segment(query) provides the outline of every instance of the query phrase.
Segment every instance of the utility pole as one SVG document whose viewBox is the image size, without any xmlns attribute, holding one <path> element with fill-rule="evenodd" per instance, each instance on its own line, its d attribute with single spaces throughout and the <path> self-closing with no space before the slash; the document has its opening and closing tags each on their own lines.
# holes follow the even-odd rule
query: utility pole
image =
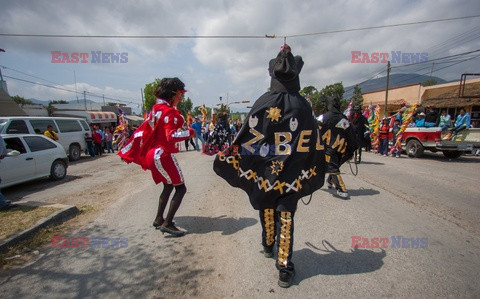
<svg viewBox="0 0 480 299">
<path fill-rule="evenodd" d="M 141 87 L 141 92 L 142 104 L 142 108 L 141 110 L 142 114 L 142 118 L 143 117 L 145 113 L 144 106 L 145 108 L 144 103 L 144 99 L 143 90 Z"/>
<path fill-rule="evenodd" d="M 384 117 L 387 117 L 387 113 L 388 97 L 389 80 L 390 70 L 390 61 L 388 61 L 387 66 L 387 70 L 386 87 L 385 105 L 384 112 Z"/>
<path fill-rule="evenodd" d="M 86 95 L 86 93 L 85 89 L 83 93 L 84 95 L 84 99 L 85 111 L 87 111 Z"/>
<path fill-rule="evenodd" d="M 102 94 L 103 101 L 103 105 L 106 106 L 105 101 L 104 94 Z"/>
</svg>

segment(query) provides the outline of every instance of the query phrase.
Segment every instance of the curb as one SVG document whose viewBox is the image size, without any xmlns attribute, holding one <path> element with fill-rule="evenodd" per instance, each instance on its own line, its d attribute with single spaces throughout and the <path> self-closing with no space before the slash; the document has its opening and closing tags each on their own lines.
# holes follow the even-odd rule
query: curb
<svg viewBox="0 0 480 299">
<path fill-rule="evenodd" d="M 79 210 L 76 206 L 65 205 L 59 204 L 46 204 L 31 202 L 16 202 L 20 205 L 31 206 L 38 206 L 57 207 L 61 209 L 48 217 L 41 220 L 37 222 L 34 226 L 16 234 L 11 237 L 0 243 L 0 253 L 4 253 L 7 252 L 9 248 L 14 246 L 21 242 L 30 238 L 40 230 L 48 226 L 53 225 L 58 225 L 74 217 L 78 214 Z"/>
</svg>

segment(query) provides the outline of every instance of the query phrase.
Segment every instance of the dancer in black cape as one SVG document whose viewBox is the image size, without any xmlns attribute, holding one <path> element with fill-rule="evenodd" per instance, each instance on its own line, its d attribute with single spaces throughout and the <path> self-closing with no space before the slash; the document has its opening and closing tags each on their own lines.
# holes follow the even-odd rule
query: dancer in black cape
<svg viewBox="0 0 480 299">
<path fill-rule="evenodd" d="M 310 105 L 299 93 L 300 85 L 298 76 L 303 66 L 303 59 L 299 56 L 294 57 L 289 46 L 284 45 L 276 58 L 271 60 L 269 66 L 271 81 L 270 91 L 262 95 L 255 103 L 248 115 L 240 131 L 229 150 L 218 154 L 214 162 L 214 171 L 234 187 L 238 187 L 246 192 L 254 209 L 259 210 L 262 233 L 262 243 L 265 257 L 272 257 L 274 245 L 276 241 L 278 252 L 276 265 L 279 270 L 279 286 L 290 287 L 294 274 L 294 265 L 291 261 L 293 248 L 294 216 L 299 199 L 312 193 L 323 186 L 325 175 L 325 167 L 324 147 L 319 137 L 318 127 Z"/>
</svg>

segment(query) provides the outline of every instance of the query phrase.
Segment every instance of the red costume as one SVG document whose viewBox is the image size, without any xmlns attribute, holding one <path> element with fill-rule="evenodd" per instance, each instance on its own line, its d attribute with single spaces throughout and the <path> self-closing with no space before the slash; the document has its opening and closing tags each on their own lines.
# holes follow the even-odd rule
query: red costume
<svg viewBox="0 0 480 299">
<path fill-rule="evenodd" d="M 153 107 L 151 112 L 145 121 L 134 133 L 130 138 L 126 145 L 120 150 L 118 154 L 125 162 L 129 163 L 133 162 L 141 165 L 144 170 L 149 169 L 156 184 L 162 182 L 168 184 L 179 185 L 184 183 L 183 175 L 177 161 L 172 154 L 179 152 L 176 143 L 190 138 L 194 135 L 194 130 L 190 128 L 186 131 L 181 131 L 182 126 L 185 122 L 183 117 L 178 110 L 162 99 L 157 99 L 157 103 Z"/>
</svg>

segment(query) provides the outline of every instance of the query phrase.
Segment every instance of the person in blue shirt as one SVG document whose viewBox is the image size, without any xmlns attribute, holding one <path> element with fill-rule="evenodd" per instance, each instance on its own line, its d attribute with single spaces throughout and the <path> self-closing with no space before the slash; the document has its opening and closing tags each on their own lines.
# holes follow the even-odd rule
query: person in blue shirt
<svg viewBox="0 0 480 299">
<path fill-rule="evenodd" d="M 462 130 L 463 130 L 470 127 L 470 118 L 469 114 L 464 111 L 466 110 L 462 108 L 461 110 L 460 108 L 460 113 L 457 117 L 457 119 L 455 123 L 453 128 L 451 130 L 453 135 L 455 135 Z"/>
<path fill-rule="evenodd" d="M 425 113 L 421 112 L 418 115 L 417 113 L 417 117 L 415 121 L 415 126 L 418 127 L 425 127 Z"/>
<path fill-rule="evenodd" d="M 195 122 L 190 127 L 196 131 L 195 142 L 195 146 L 198 152 L 199 150 L 200 152 L 200 146 L 199 148 L 198 140 L 200 140 L 202 144 L 202 148 L 201 146 L 202 150 L 204 147 L 203 145 L 205 141 L 204 142 L 202 131 L 202 123 L 199 118 L 200 117 L 195 117 Z"/>
</svg>

